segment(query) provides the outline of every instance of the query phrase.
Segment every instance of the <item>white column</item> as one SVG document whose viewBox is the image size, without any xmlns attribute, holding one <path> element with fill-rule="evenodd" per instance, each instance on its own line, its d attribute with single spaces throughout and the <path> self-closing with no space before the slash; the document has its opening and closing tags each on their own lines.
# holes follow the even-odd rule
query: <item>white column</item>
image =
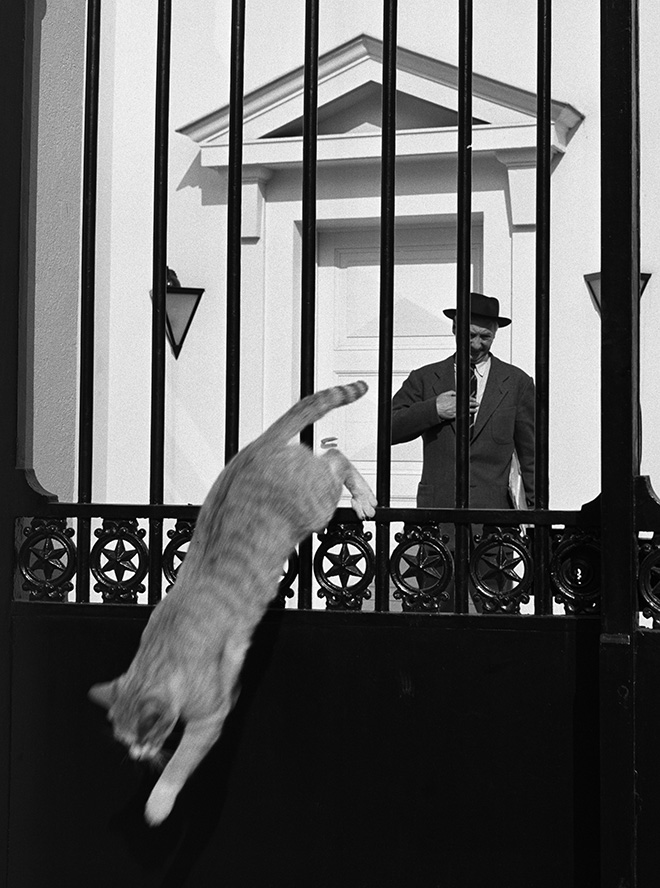
<svg viewBox="0 0 660 888">
<path fill-rule="evenodd" d="M 536 224 L 536 166 L 534 152 L 530 150 L 497 152 L 497 159 L 505 166 L 507 174 L 511 232 L 511 256 L 512 278 L 511 308 L 513 321 L 511 334 L 512 362 L 533 376 L 535 365 L 535 289 L 536 285 L 535 262 Z"/>
<path fill-rule="evenodd" d="M 242 245 L 241 280 L 241 377 L 240 440 L 241 447 L 260 434 L 263 429 L 263 419 L 265 332 L 265 274 L 266 242 L 265 205 L 267 197 L 266 184 L 273 171 L 265 168 L 246 169 L 243 174 L 241 239 Z"/>
</svg>

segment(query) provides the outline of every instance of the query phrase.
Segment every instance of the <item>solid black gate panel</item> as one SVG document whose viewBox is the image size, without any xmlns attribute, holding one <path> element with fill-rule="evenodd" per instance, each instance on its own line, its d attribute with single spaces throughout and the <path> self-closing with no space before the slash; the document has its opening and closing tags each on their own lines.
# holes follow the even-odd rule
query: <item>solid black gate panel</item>
<svg viewBox="0 0 660 888">
<path fill-rule="evenodd" d="M 658 704 L 658 677 L 660 673 L 660 636 L 654 631 L 641 631 L 637 640 L 637 684 L 636 688 L 637 706 L 636 757 L 635 765 L 638 777 L 636 803 L 638 815 L 637 850 L 637 875 L 639 888 L 655 888 L 658 883 L 658 832 L 660 825 L 660 757 L 658 753 L 660 730 L 660 708 Z"/>
<path fill-rule="evenodd" d="M 269 613 L 260 628 L 246 665 L 242 695 L 225 733 L 182 794 L 169 822 L 154 831 L 143 825 L 142 808 L 155 776 L 129 760 L 112 738 L 102 711 L 85 700 L 90 683 L 117 675 L 132 659 L 146 612 L 111 606 L 16 606 L 14 642 L 10 888 L 44 885 L 91 886 L 190 886 L 194 888 L 370 888 L 374 886 L 482 888 L 496 878 L 497 888 L 585 888 L 598 884 L 597 621 L 560 618 L 444 617 L 304 612 Z"/>
</svg>

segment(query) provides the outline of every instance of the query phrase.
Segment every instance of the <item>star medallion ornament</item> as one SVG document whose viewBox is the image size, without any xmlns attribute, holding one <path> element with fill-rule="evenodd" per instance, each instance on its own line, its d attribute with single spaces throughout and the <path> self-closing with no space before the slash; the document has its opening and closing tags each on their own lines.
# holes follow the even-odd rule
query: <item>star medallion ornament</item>
<svg viewBox="0 0 660 888">
<path fill-rule="evenodd" d="M 494 591 L 493 583 L 496 589 L 500 594 L 512 584 L 517 584 L 520 579 L 517 569 L 522 562 L 522 556 L 518 554 L 502 541 L 498 540 L 491 549 L 482 555 L 481 564 L 486 566 L 486 569 L 481 571 L 479 575 L 482 582 Z"/>
<path fill-rule="evenodd" d="M 528 591 L 531 585 L 533 572 L 531 557 L 522 540 L 510 533 L 503 532 L 497 527 L 493 533 L 480 541 L 475 548 L 470 559 L 470 574 L 476 596 L 483 602 L 486 611 L 519 612 L 521 602 L 529 601 Z"/>
<path fill-rule="evenodd" d="M 94 546 L 90 555 L 90 565 L 93 575 L 98 581 L 94 588 L 103 595 L 103 601 L 135 603 L 137 595 L 145 589 L 142 583 L 148 569 L 148 552 L 143 540 L 146 530 L 139 528 L 136 518 L 116 521 L 107 519 L 103 523 L 103 528 L 95 531 L 98 540 Z"/>
<path fill-rule="evenodd" d="M 136 548 L 127 548 L 123 537 L 114 541 L 115 545 L 114 548 L 106 547 L 102 548 L 101 555 L 106 559 L 105 564 L 101 566 L 101 572 L 107 577 L 110 573 L 114 572 L 115 576 L 114 582 L 118 584 L 123 582 L 125 574 L 129 573 L 133 575 L 137 572 L 137 566 L 133 562 L 133 558 L 138 554 Z"/>
<path fill-rule="evenodd" d="M 22 588 L 30 593 L 31 598 L 63 601 L 73 588 L 72 580 L 76 569 L 76 548 L 71 539 L 74 535 L 74 529 L 67 526 L 67 519 L 33 519 L 29 527 L 24 530 L 25 540 L 19 552 L 18 563 L 19 569 L 25 581 Z"/>
<path fill-rule="evenodd" d="M 185 558 L 194 531 L 195 521 L 187 519 L 178 519 L 175 528 L 168 531 L 167 535 L 170 540 L 164 551 L 162 565 L 164 575 L 169 585 L 165 591 L 169 592 L 175 582 L 179 569 Z"/>
<path fill-rule="evenodd" d="M 53 577 L 57 578 L 66 570 L 67 553 L 64 547 L 54 545 L 53 537 L 48 536 L 28 547 L 28 569 L 35 575 L 41 573 L 43 578 L 50 581 Z"/>
<path fill-rule="evenodd" d="M 326 552 L 325 557 L 332 564 L 331 568 L 325 571 L 325 576 L 329 578 L 335 576 L 339 578 L 339 582 L 342 590 L 347 589 L 351 585 L 349 581 L 352 579 L 364 577 L 364 570 L 360 570 L 358 565 L 365 560 L 363 553 L 359 552 L 353 552 L 347 542 L 342 542 L 338 553 L 330 551 Z"/>
<path fill-rule="evenodd" d="M 418 588 L 428 590 L 433 587 L 438 587 L 443 578 L 445 571 L 444 559 L 439 551 L 428 544 L 421 543 L 417 546 L 414 554 L 403 552 L 401 557 L 408 565 L 408 569 L 400 574 L 403 580 L 414 579 Z"/>
<path fill-rule="evenodd" d="M 398 543 L 392 554 L 390 561 L 390 574 L 395 587 L 394 598 L 402 601 L 403 610 L 426 612 L 438 610 L 442 602 L 447 601 L 449 596 L 447 589 L 453 575 L 453 562 L 451 554 L 446 545 L 447 537 L 440 534 L 438 526 L 433 525 L 425 526 L 407 525 L 402 533 L 394 535 Z"/>
<path fill-rule="evenodd" d="M 372 533 L 364 532 L 361 524 L 332 524 L 324 534 L 319 535 L 320 545 L 314 557 L 314 574 L 320 585 L 319 597 L 326 597 L 328 608 L 360 609 L 363 601 L 371 596 L 369 585 L 373 579 L 375 560 L 373 552 L 368 543 Z"/>
</svg>

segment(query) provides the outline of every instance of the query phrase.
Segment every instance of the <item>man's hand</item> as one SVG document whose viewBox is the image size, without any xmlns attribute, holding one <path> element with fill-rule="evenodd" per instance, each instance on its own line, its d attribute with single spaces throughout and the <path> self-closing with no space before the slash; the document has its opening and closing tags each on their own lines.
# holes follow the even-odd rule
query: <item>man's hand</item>
<svg viewBox="0 0 660 888">
<path fill-rule="evenodd" d="M 436 401 L 436 409 L 440 420 L 454 420 L 456 417 L 456 392 L 453 390 L 444 392 L 437 396 Z M 470 398 L 469 407 L 471 417 L 475 413 L 479 405 L 475 398 Z"/>
</svg>

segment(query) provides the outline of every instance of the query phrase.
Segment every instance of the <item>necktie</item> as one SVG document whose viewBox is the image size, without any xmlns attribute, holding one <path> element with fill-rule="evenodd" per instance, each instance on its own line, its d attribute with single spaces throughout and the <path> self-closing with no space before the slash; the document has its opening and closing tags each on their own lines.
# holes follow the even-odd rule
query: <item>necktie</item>
<svg viewBox="0 0 660 888">
<path fill-rule="evenodd" d="M 470 366 L 470 398 L 477 398 L 477 377 L 475 369 L 475 364 L 471 363 Z M 472 439 L 474 431 L 474 427 L 476 419 L 476 412 L 471 415 L 470 430 L 470 439 Z"/>
</svg>

